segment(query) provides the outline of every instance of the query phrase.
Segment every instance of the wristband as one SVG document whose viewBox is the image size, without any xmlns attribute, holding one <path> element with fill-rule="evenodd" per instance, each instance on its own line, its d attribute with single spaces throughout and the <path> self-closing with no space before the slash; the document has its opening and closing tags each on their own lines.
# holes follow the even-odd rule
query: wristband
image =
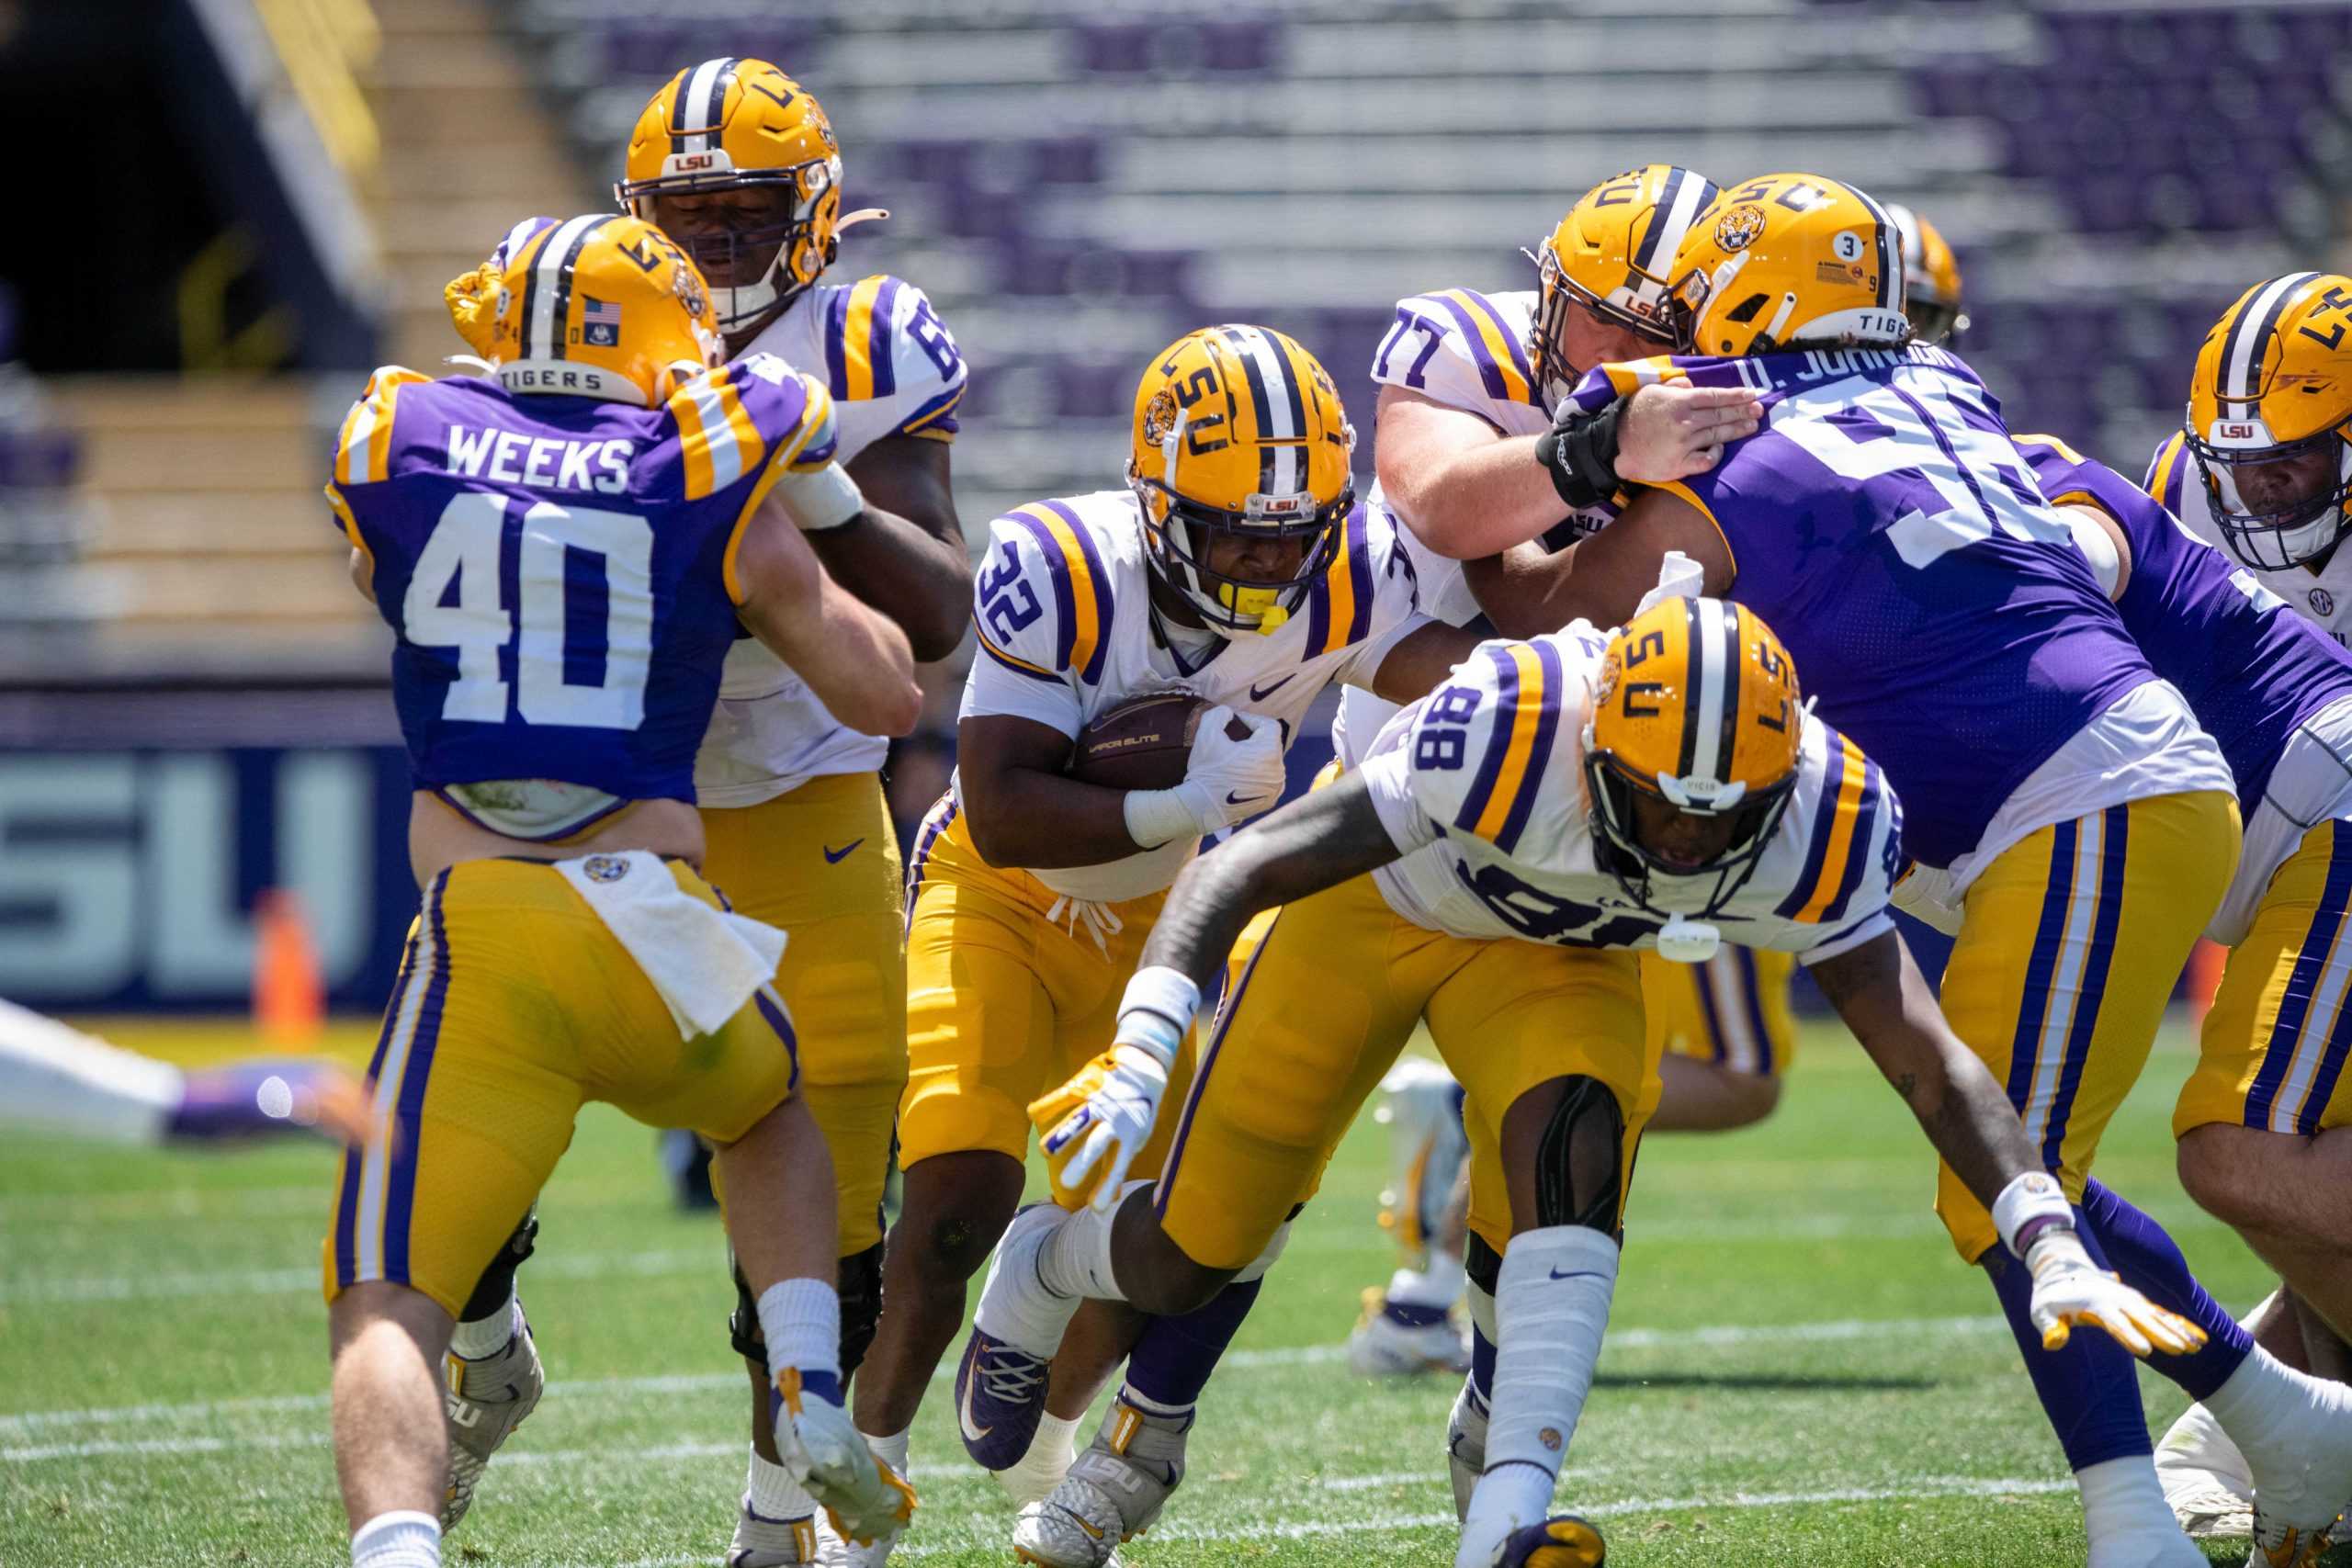
<svg viewBox="0 0 2352 1568">
<path fill-rule="evenodd" d="M 1548 474 L 1559 497 L 1572 509 L 1587 509 L 1606 503 L 1620 488 L 1615 467 L 1619 450 L 1621 417 L 1628 400 L 1621 397 L 1598 412 L 1585 412 L 1572 402 L 1562 411 L 1552 429 L 1537 438 L 1536 457 Z"/>
<path fill-rule="evenodd" d="M 2015 1177 L 1996 1198 L 1990 1212 L 1998 1232 L 2012 1252 L 2022 1259 L 2034 1240 L 2052 1225 L 2074 1229 L 2074 1213 L 2058 1180 L 2045 1172 L 2032 1171 Z"/>
<path fill-rule="evenodd" d="M 1123 812 L 1128 835 L 1139 849 L 1151 850 L 1180 839 L 1202 837 L 1208 829 L 1188 795 L 1184 785 L 1172 788 L 1128 790 L 1124 796 Z"/>
<path fill-rule="evenodd" d="M 778 474 L 774 493 L 803 533 L 816 533 L 842 526 L 857 519 L 865 512 L 865 502 L 857 486 L 838 463 L 829 463 L 812 473 L 786 469 Z"/>
<path fill-rule="evenodd" d="M 1183 1036 L 1198 1010 L 1201 996 L 1196 983 L 1179 971 L 1162 964 L 1140 967 L 1131 977 L 1122 998 L 1114 1039 L 1116 1045 L 1132 1046 L 1153 1055 L 1164 1070 L 1172 1065 Z"/>
</svg>

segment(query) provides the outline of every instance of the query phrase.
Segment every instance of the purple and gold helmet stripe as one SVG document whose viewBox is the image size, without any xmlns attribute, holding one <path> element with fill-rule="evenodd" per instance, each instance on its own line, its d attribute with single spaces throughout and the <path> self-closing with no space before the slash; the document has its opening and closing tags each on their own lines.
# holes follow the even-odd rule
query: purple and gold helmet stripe
<svg viewBox="0 0 2352 1568">
<path fill-rule="evenodd" d="M 725 96 L 738 57 L 720 57 L 703 62 L 683 75 L 673 105 L 670 129 L 673 152 L 707 152 L 718 148 L 724 118 Z"/>
<path fill-rule="evenodd" d="M 1841 187 L 1853 197 L 1873 218 L 1878 281 L 1875 303 L 1883 310 L 1900 310 L 1903 301 L 1905 271 L 1900 249 L 1901 234 L 1884 208 L 1873 197 L 1860 187 L 1845 184 Z"/>
<path fill-rule="evenodd" d="M 526 284 L 521 323 L 520 358 L 564 358 L 574 268 L 586 242 L 608 221 L 616 220 L 616 214 L 585 214 L 568 220 L 547 235 L 533 254 Z"/>
<path fill-rule="evenodd" d="M 2313 271 L 2281 276 L 2260 287 L 2238 312 L 2220 359 L 2218 398 L 2222 402 L 2248 403 L 2259 400 L 2268 342 L 2296 293 L 2321 276 Z M 2249 323 L 2260 322 L 2249 332 Z"/>
</svg>

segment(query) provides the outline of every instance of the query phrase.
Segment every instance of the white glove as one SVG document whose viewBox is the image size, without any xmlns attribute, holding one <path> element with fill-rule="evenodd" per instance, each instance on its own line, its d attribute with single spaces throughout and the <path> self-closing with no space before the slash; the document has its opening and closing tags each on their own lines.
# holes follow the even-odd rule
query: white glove
<svg viewBox="0 0 2352 1568">
<path fill-rule="evenodd" d="M 1193 816 L 1198 833 L 1204 834 L 1271 808 L 1280 797 L 1286 781 L 1281 722 L 1219 705 L 1202 713 L 1189 756 L 1185 779 L 1172 792 Z M 1245 739 L 1235 740 L 1228 733 L 1228 724 L 1238 724 L 1248 731 Z"/>
<path fill-rule="evenodd" d="M 1125 992 L 1114 1047 L 1092 1060 L 1062 1086 L 1030 1104 L 1029 1114 L 1041 1134 L 1055 1201 L 1073 1209 L 1087 1204 L 1107 1213 L 1123 1189 L 1131 1162 L 1151 1134 L 1173 1060 L 1200 1002 L 1197 987 L 1190 978 L 1170 968 L 1155 965 L 1137 970 Z"/>
<path fill-rule="evenodd" d="M 863 1544 L 893 1535 L 909 1525 L 917 1499 L 913 1488 L 872 1450 L 842 1404 L 813 1388 L 802 1388 L 797 1372 L 788 1369 L 778 1378 L 775 1434 L 784 1465 L 828 1514 L 838 1532 Z"/>
<path fill-rule="evenodd" d="M 2137 1358 L 2157 1353 L 2186 1355 L 2203 1346 L 2207 1337 L 2196 1325 L 2161 1307 L 2113 1276 L 2098 1269 L 2072 1229 L 2054 1226 L 2041 1232 L 2030 1245 L 2025 1261 L 2034 1283 L 2028 1314 L 2048 1350 L 2061 1348 L 2069 1341 L 2074 1325 L 2087 1324 L 2102 1328 Z"/>
</svg>

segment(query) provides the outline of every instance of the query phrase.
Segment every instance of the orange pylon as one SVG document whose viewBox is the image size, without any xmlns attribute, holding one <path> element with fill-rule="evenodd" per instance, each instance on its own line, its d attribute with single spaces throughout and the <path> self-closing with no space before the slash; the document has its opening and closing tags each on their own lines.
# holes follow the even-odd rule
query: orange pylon
<svg viewBox="0 0 2352 1568">
<path fill-rule="evenodd" d="M 255 1030 L 272 1046 L 308 1048 L 317 1043 L 322 1032 L 324 987 L 319 959 L 300 899 L 289 889 L 265 889 L 256 903 L 253 1012 Z"/>
</svg>

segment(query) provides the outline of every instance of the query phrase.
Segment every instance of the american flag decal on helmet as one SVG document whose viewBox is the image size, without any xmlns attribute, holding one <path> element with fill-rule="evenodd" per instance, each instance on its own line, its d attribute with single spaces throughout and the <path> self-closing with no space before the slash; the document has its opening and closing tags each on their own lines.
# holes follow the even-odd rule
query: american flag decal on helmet
<svg viewBox="0 0 2352 1568">
<path fill-rule="evenodd" d="M 583 296 L 582 317 L 582 341 L 589 345 L 617 347 L 619 343 L 622 313 L 620 305 Z"/>
</svg>

